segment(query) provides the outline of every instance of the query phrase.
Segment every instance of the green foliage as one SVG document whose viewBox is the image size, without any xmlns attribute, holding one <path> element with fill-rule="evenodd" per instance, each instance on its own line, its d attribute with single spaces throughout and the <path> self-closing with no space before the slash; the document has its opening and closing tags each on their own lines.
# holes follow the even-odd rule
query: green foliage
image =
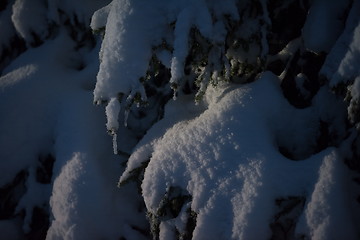
<svg viewBox="0 0 360 240">
<path fill-rule="evenodd" d="M 151 160 L 146 160 L 148 161 L 142 162 L 140 166 L 130 171 L 129 176 L 129 177 L 122 181 L 118 183 L 118 187 L 121 187 L 131 182 L 135 182 L 137 186 L 139 192 L 141 195 L 141 184 L 144 177 L 144 172 L 150 161 Z"/>
<path fill-rule="evenodd" d="M 104 38 L 105 34 L 105 29 L 106 31 L 105 27 L 105 26 L 97 29 L 93 29 L 92 31 L 94 35 L 100 35 L 102 39 Z"/>
<path fill-rule="evenodd" d="M 184 229 L 178 229 L 174 225 L 174 233 L 175 231 L 178 239 L 192 239 L 192 234 L 195 228 L 197 215 L 189 206 L 192 198 L 188 193 L 179 187 L 170 187 L 162 199 L 156 212 L 148 212 L 147 217 L 150 223 L 151 227 L 151 232 L 154 239 L 159 239 L 160 230 L 160 226 L 161 222 L 166 221 L 177 218 L 181 214 L 186 214 L 187 219 L 185 224 Z"/>
<path fill-rule="evenodd" d="M 160 222 L 156 214 L 154 214 L 148 211 L 146 215 L 148 220 L 150 224 L 150 231 L 152 235 L 154 240 L 157 239 L 159 239 L 160 226 Z"/>
<path fill-rule="evenodd" d="M 182 208 L 185 203 L 191 200 L 191 196 L 187 194 L 184 194 L 182 189 L 178 187 L 170 187 L 168 191 L 165 195 L 161 202 L 156 214 L 157 216 L 174 218 L 178 216 Z"/>
<path fill-rule="evenodd" d="M 205 91 L 198 91 L 195 96 L 195 102 L 198 103 L 202 100 L 205 94 Z"/>
</svg>

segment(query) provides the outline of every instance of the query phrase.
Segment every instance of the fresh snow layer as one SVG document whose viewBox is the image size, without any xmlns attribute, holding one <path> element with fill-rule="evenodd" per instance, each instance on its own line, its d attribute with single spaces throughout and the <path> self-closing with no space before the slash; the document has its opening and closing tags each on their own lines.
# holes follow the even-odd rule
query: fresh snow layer
<svg viewBox="0 0 360 240">
<path fill-rule="evenodd" d="M 352 215 L 351 213 L 352 209 L 344 206 L 349 206 L 349 201 L 346 188 L 350 183 L 346 177 L 348 173 L 345 165 L 341 161 L 334 151 L 325 157 L 322 164 L 319 169 L 318 179 L 315 185 L 309 202 L 306 207 L 303 217 L 298 225 L 298 231 L 301 230 L 305 232 L 309 232 L 311 239 L 357 239 L 358 235 L 357 230 L 356 232 L 357 227 L 353 225 Z M 307 229 L 301 229 L 303 220 Z"/>
<path fill-rule="evenodd" d="M 95 102 L 108 101 L 122 93 L 131 99 L 139 92 L 143 100 L 147 99 L 140 79 L 146 76 L 153 49 L 165 43 L 174 48 L 171 52 L 160 49 L 157 54 L 164 65 L 170 67 L 171 73 L 170 81 L 175 91 L 179 87 L 184 76 L 184 68 L 189 49 L 189 35 L 192 28 L 196 27 L 203 36 L 215 44 L 219 43 L 223 44 L 225 40 L 225 26 L 219 21 L 213 25 L 211 13 L 214 13 L 220 20 L 226 14 L 238 19 L 239 17 L 236 13 L 236 5 L 234 0 L 228 0 L 220 4 L 215 1 L 195 0 L 197 1 L 184 0 L 180 1 L 176 0 L 167 1 L 163 0 L 154 0 L 146 4 L 138 0 L 133 1 L 125 0 L 114 0 L 107 6 L 97 11 L 92 17 L 91 26 L 95 30 L 105 27 L 105 33 L 100 52 L 100 63 L 94 95 Z M 169 26 L 174 22 L 174 28 Z"/>
<path fill-rule="evenodd" d="M 28 42 L 33 42 L 33 34 L 38 35 L 42 40 L 48 33 L 48 28 L 46 12 L 47 10 L 44 1 L 36 0 L 16 0 L 13 6 L 13 12 L 11 18 L 14 25 L 17 31 L 23 39 Z"/>
<path fill-rule="evenodd" d="M 356 0 L 352 4 L 346 24 L 345 28 L 330 52 L 320 72 L 321 75 L 323 75 L 330 80 L 330 86 L 335 88 L 344 86 L 344 84 L 348 86 L 348 95 L 350 103 L 348 107 L 348 115 L 351 122 L 356 124 L 359 128 L 358 117 L 356 113 L 359 105 L 360 86 L 359 81 L 360 75 L 360 71 L 358 67 L 356 67 L 360 61 L 360 1 Z"/>
<path fill-rule="evenodd" d="M 336 218 L 336 223 L 347 222 L 351 214 L 345 214 L 349 211 L 345 200 L 336 200 L 321 191 L 329 192 L 346 197 L 347 193 L 343 188 L 345 183 L 327 180 L 325 175 L 334 168 L 328 165 L 334 163 L 339 168 L 345 169 L 334 149 L 326 150 L 301 161 L 292 161 L 279 154 L 277 142 L 283 131 L 291 131 L 295 125 L 289 124 L 287 116 L 297 116 L 303 121 L 307 121 L 311 113 L 293 109 L 282 96 L 278 78 L 269 73 L 264 73 L 262 77 L 251 84 L 235 88 L 230 86 L 219 89 L 209 89 L 206 94 L 206 110 L 197 109 L 196 114 L 185 107 L 177 109 L 178 103 L 168 103 L 164 119 L 148 131 L 144 141 L 140 142 L 129 160 L 127 169 L 120 180 L 125 180 L 134 168 L 139 167 L 142 161 L 150 159 L 141 188 L 148 211 L 155 213 L 160 206 L 163 198 L 171 186 L 179 187 L 192 196 L 191 209 L 197 213 L 196 226 L 193 235 L 193 239 L 266 239 L 270 237 L 269 225 L 275 213 L 275 199 L 279 197 L 304 196 L 307 200 L 306 222 L 311 234 L 318 234 L 318 227 L 327 220 L 317 216 L 322 214 L 330 218 Z M 161 222 L 160 235 L 164 240 L 175 231 L 176 219 L 172 221 Z M 168 112 L 175 112 L 186 119 L 169 126 L 166 117 L 173 115 Z M 346 229 L 348 239 L 356 239 L 356 228 L 349 224 Z M 312 211 L 320 202 L 328 209 L 321 214 Z M 316 136 L 312 129 L 299 128 L 310 132 L 307 139 L 303 139 L 302 145 Z M 336 169 L 334 177 L 345 178 L 346 173 Z M 186 106 L 186 99 L 178 98 L 179 105 Z M 324 231 L 328 233 L 336 225 L 328 225 Z M 306 234 L 309 232 L 299 230 L 298 234 Z"/>
<path fill-rule="evenodd" d="M 334 86 L 341 82 L 348 82 L 352 80 L 358 76 L 360 76 L 360 70 L 356 67 L 356 63 L 360 62 L 360 20 L 356 28 L 354 29 L 353 36 L 347 51 L 343 59 L 342 59 L 338 68 L 331 80 L 330 84 Z"/>
<path fill-rule="evenodd" d="M 151 57 L 151 46 L 154 45 L 154 38 L 162 35 L 161 30 L 163 28 L 162 15 L 158 8 L 154 7 L 150 8 L 146 5 L 138 1 L 117 0 L 112 2 L 111 7 L 108 13 L 102 9 L 100 13 L 95 14 L 92 20 L 92 25 L 95 26 L 103 22 L 103 15 L 109 14 L 106 25 L 106 30 L 100 54 L 100 68 L 97 77 L 97 84 L 94 92 L 95 96 L 95 101 L 112 98 L 117 96 L 119 92 L 130 94 L 131 90 L 139 91 L 142 86 L 138 79 L 146 74 L 148 63 Z"/>
<path fill-rule="evenodd" d="M 61 31 L 57 37 L 36 48 L 29 49 L 12 62 L 5 70 L 0 80 L 0 147 L 0 186 L 10 183 L 19 171 L 26 170 L 29 174 L 25 182 L 26 192 L 21 198 L 15 212 L 25 211 L 24 221 L 0 221 L 0 231 L 5 239 L 17 239 L 16 229 L 23 228 L 26 234 L 31 228 L 32 212 L 34 207 L 50 205 L 50 228 L 47 234 L 47 239 L 75 240 L 84 239 L 117 239 L 122 236 L 131 239 L 145 239 L 139 232 L 132 229 L 130 225 L 146 228 L 146 218 L 137 211 L 137 197 L 136 190 L 130 186 L 120 190 L 116 186 L 116 181 L 121 170 L 120 159 L 111 152 L 111 140 L 104 129 L 106 122 L 103 109 L 95 107 L 92 103 L 93 96 L 92 87 L 95 83 L 98 61 L 97 54 L 99 50 L 99 45 L 91 51 L 85 50 L 81 53 L 73 51 L 74 43 L 65 31 Z M 48 154 L 54 156 L 55 161 L 53 169 L 52 184 L 42 184 L 36 181 L 36 169 L 39 165 L 39 157 Z M 126 141 L 121 141 L 123 149 L 132 142 L 131 137 L 122 130 L 118 131 Z M 77 63 L 81 61 L 87 63 L 83 71 L 76 70 Z"/>
<path fill-rule="evenodd" d="M 358 70 L 355 66 L 359 60 L 360 22 L 360 0 L 355 0 L 352 4 L 346 23 L 342 33 L 339 37 L 329 53 L 323 66 L 319 74 L 326 76 L 330 81 L 330 85 L 333 87 L 343 82 L 346 83 L 360 74 Z"/>
<path fill-rule="evenodd" d="M 211 14 L 220 20 L 226 14 L 239 21 L 238 10 L 249 2 L 205 0 L 153 0 L 146 4 L 139 0 L 115 0 L 94 14 L 91 23 L 93 30 L 106 27 L 103 43 L 91 51 L 74 52 L 75 44 L 63 29 L 39 47 L 29 49 L 4 70 L 0 78 L 0 170 L 0 187 L 10 183 L 19 171 L 25 170 L 29 173 L 24 185 L 27 190 L 21 198 L 15 212 L 24 212 L 24 219 L 0 220 L 0 235 L 7 239 L 23 239 L 20 228 L 26 233 L 30 231 L 33 207 L 50 204 L 51 223 L 47 235 L 48 240 L 109 239 L 147 239 L 140 231 L 149 228 L 133 183 L 119 189 L 115 187 L 123 158 L 112 154 L 111 140 L 102 127 L 106 126 L 114 135 L 113 145 L 130 152 L 136 141 L 135 136 L 117 122 L 117 116 L 125 112 L 120 107 L 119 92 L 134 97 L 138 91 L 146 98 L 139 78 L 145 75 L 152 52 L 152 47 L 160 45 L 164 39 L 174 47 L 173 51 L 157 49 L 156 54 L 163 63 L 171 69 L 173 83 L 178 83 L 183 76 L 183 68 L 188 49 L 189 31 L 194 26 L 213 43 L 224 41 L 226 29 L 221 21 L 213 23 Z M 217 89 L 209 87 L 203 101 L 195 105 L 192 96 L 182 96 L 166 105 L 164 118 L 153 126 L 133 150 L 120 181 L 127 181 L 133 170 L 150 160 L 141 187 L 147 210 L 155 214 L 170 187 L 180 188 L 192 197 L 176 218 L 162 220 L 159 227 L 161 239 L 170 239 L 186 228 L 187 208 L 197 213 L 193 239 L 267 239 L 271 237 L 270 225 L 277 210 L 274 202 L 276 198 L 298 196 L 306 198 L 305 208 L 297 223 L 296 234 L 314 239 L 344 238 L 357 239 L 360 234 L 353 200 L 348 197 L 349 171 L 343 163 L 339 149 L 328 148 L 312 156 L 314 142 L 318 136 L 319 119 L 335 121 L 329 128 L 330 132 L 346 134 L 344 123 L 328 113 L 328 109 L 338 109 L 335 101 L 323 86 L 313 101 L 314 106 L 300 111 L 290 106 L 282 94 L 279 79 L 271 73 L 264 73 L 258 80 L 246 85 L 219 85 Z M 301 38 L 296 39 L 278 56 L 286 58 L 296 51 L 304 39 L 305 46 L 315 52 L 324 51 L 329 53 L 321 73 L 331 79 L 331 86 L 354 80 L 351 90 L 352 101 L 358 101 L 360 94 L 359 70 L 354 67 L 359 61 L 360 17 L 360 0 L 354 0 L 344 31 L 339 37 L 341 25 L 333 16 L 343 12 L 347 1 L 340 2 L 315 0 Z M 43 39 L 48 33 L 48 25 L 53 21 L 60 25 L 59 9 L 68 13 L 73 24 L 77 22 L 88 23 L 94 10 L 109 2 L 88 0 L 70 1 L 16 0 L 14 5 L 0 13 L 0 28 L 12 20 L 14 27 L 2 28 L 2 43 L 6 44 L 16 31 L 28 43 L 32 41 L 32 31 Z M 40 165 L 38 157 L 49 153 L 55 157 L 52 184 L 44 185 L 36 182 L 36 167 Z M 279 153 L 279 144 L 302 157 L 299 161 L 293 161 Z M 105 117 L 102 110 L 91 105 L 93 97 L 97 100 L 108 100 Z M 258 22 L 245 23 L 242 33 L 249 35 Z M 269 24 L 268 13 L 264 11 L 264 21 Z M 84 62 L 85 68 L 80 71 L 75 68 Z M 266 44 L 263 40 L 262 54 L 266 54 Z M 321 36 L 314 38 L 313 32 L 321 31 Z M 304 79 L 300 74 L 297 79 L 300 86 Z M 266 1 L 262 0 L 261 5 L 265 11 Z M 333 26 L 336 31 L 330 31 L 328 26 Z M 101 63 L 97 62 L 99 50 Z M 265 39 L 265 27 L 261 36 Z M 328 47 L 336 41 L 333 49 Z M 327 11 L 321 11 L 326 4 Z"/>
<path fill-rule="evenodd" d="M 27 44 L 33 44 L 34 43 L 39 44 L 38 40 L 43 41 L 47 37 L 54 27 L 52 23 L 61 24 L 61 20 L 64 20 L 65 13 L 73 25 L 81 23 L 88 25 L 95 10 L 100 8 L 109 2 L 109 0 L 79 0 L 75 1 L 69 0 L 16 0 L 12 6 L 11 17 L 12 24 L 5 26 L 1 23 L 5 20 L 6 21 L 9 19 L 3 19 L 0 15 L 0 23 L 2 34 L 6 34 L 5 36 L 12 33 L 12 29 L 8 32 L 6 28 L 13 25 L 19 35 L 24 39 Z M 11 11 L 6 11 L 6 15 Z"/>
<path fill-rule="evenodd" d="M 305 47 L 312 51 L 319 53 L 324 52 L 328 53 L 331 49 L 343 29 L 344 25 L 340 17 L 345 14 L 345 12 L 351 2 L 347 0 L 337 1 L 315 0 L 312 4 L 303 29 L 303 38 Z"/>
<path fill-rule="evenodd" d="M 118 99 L 113 97 L 107 105 L 105 110 L 107 118 L 107 125 L 106 123 L 107 128 L 109 131 L 114 132 L 118 130 L 119 126 L 118 121 L 118 117 L 120 110 L 120 104 Z"/>
</svg>

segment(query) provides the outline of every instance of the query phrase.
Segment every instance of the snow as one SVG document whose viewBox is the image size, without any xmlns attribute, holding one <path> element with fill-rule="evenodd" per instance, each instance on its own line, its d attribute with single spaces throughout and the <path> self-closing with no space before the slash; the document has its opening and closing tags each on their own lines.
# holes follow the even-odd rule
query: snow
<svg viewBox="0 0 360 240">
<path fill-rule="evenodd" d="M 116 132 L 118 129 L 119 125 L 117 116 L 119 115 L 120 109 L 120 103 L 118 99 L 116 98 L 112 98 L 106 107 L 105 112 L 106 112 L 107 120 L 107 124 L 106 124 L 108 131 L 112 132 Z"/>
<path fill-rule="evenodd" d="M 120 103 L 118 99 L 116 98 L 112 98 L 109 103 L 106 107 L 105 112 L 107 117 L 107 121 L 106 126 L 110 134 L 113 135 L 113 148 L 114 154 L 117 154 L 117 131 L 119 127 L 118 118 L 118 117 L 120 110 Z"/>
<path fill-rule="evenodd" d="M 162 222 L 160 225 L 160 239 L 175 239 L 176 235 L 173 229 L 172 230 L 172 225 L 167 222 Z"/>
<path fill-rule="evenodd" d="M 344 14 L 350 3 L 351 2 L 346 0 L 342 1 L 337 1 L 316 0 L 312 4 L 303 29 L 303 38 L 305 47 L 312 51 L 317 53 L 324 52 L 328 53 L 331 49 L 343 29 L 344 24 L 341 18 Z"/>
<path fill-rule="evenodd" d="M 111 3 L 104 7 L 96 11 L 92 16 L 90 27 L 94 30 L 102 28 L 106 26 L 107 19 L 112 5 Z"/>
<path fill-rule="evenodd" d="M 174 42 L 174 48 L 173 55 L 171 63 L 171 76 L 170 83 L 178 85 L 183 77 L 184 75 L 184 71 L 185 61 L 187 54 L 188 50 L 189 34 L 195 12 L 194 9 L 189 7 L 182 10 L 179 14 L 176 24 L 174 32 L 175 39 Z"/>
<path fill-rule="evenodd" d="M 34 41 L 33 36 L 34 33 L 40 37 L 40 39 L 44 39 L 48 33 L 48 28 L 46 13 L 46 7 L 44 2 L 37 0 L 33 1 L 27 0 L 16 0 L 13 6 L 13 13 L 11 17 L 12 21 L 14 24 L 16 30 L 20 35 L 23 38 L 30 43 Z M 31 19 L 31 21 L 28 20 Z"/>
<path fill-rule="evenodd" d="M 144 92 L 140 79 L 145 77 L 152 54 L 152 48 L 160 45 L 164 39 L 173 49 L 171 56 L 160 54 L 160 59 L 165 66 L 169 66 L 167 58 L 171 58 L 170 66 L 171 74 L 170 82 L 174 91 L 174 97 L 176 98 L 177 88 L 180 88 L 184 74 L 185 61 L 189 50 L 189 38 L 190 30 L 195 26 L 203 36 L 213 42 L 220 42 L 223 46 L 225 37 L 220 31 L 215 34 L 210 11 L 215 12 L 219 16 L 227 14 L 236 15 L 231 7 L 235 5 L 235 1 L 227 1 L 222 8 L 212 9 L 219 5 L 211 1 L 198 0 L 190 3 L 188 0 L 178 1 L 151 1 L 152 9 L 138 1 L 118 0 L 113 0 L 111 4 L 97 11 L 93 16 L 91 25 L 95 31 L 105 25 L 106 30 L 100 52 L 100 68 L 97 77 L 96 87 L 94 91 L 94 102 L 99 103 L 103 100 L 109 100 L 115 97 L 120 93 L 126 96 L 133 95 L 137 92 Z M 221 30 L 222 24 L 216 24 L 216 30 Z M 169 28 L 169 24 L 175 23 L 174 29 Z M 146 99 L 145 95 L 141 94 L 142 98 Z M 104 19 L 107 17 L 106 26 Z"/>
<path fill-rule="evenodd" d="M 221 80 L 222 66 L 228 64 L 225 54 L 225 41 L 228 28 L 226 18 L 230 16 L 235 20 L 246 19 L 239 32 L 247 37 L 260 30 L 260 46 L 251 46 L 249 52 L 235 51 L 227 54 L 239 60 L 256 60 L 259 56 L 266 57 L 268 50 L 266 39 L 267 28 L 271 25 L 266 0 L 259 1 L 264 15 L 251 19 L 240 15 L 250 1 L 181 0 L 153 0 L 145 4 L 139 0 L 89 1 L 44 1 L 16 0 L 14 5 L 0 13 L 0 27 L 8 25 L 10 16 L 13 25 L 0 41 L 4 46 L 16 30 L 28 44 L 28 49 L 5 68 L 0 77 L 0 187 L 10 183 L 19 171 L 26 171 L 25 192 L 20 198 L 15 213 L 24 216 L 0 221 L 0 233 L 7 239 L 24 239 L 23 233 L 31 232 L 34 207 L 48 207 L 50 212 L 50 224 L 47 234 L 47 240 L 110 239 L 148 239 L 147 230 L 154 219 L 146 219 L 146 211 L 159 221 L 159 239 L 174 239 L 188 228 L 187 223 L 191 210 L 196 219 L 192 239 L 270 239 L 272 232 L 271 225 L 278 210 L 274 200 L 293 196 L 305 198 L 305 205 L 296 223 L 295 238 L 324 239 L 359 239 L 357 189 L 348 190 L 356 173 L 349 170 L 342 160 L 351 154 L 351 142 L 357 134 L 340 144 L 351 133 L 342 116 L 346 116 L 346 105 L 329 90 L 341 82 L 349 83 L 350 103 L 348 110 L 357 106 L 360 98 L 360 71 L 355 67 L 360 61 L 360 49 L 359 0 L 353 1 L 345 28 L 341 34 L 343 22 L 334 17 L 344 12 L 349 1 L 342 2 L 317 0 L 313 1 L 302 36 L 293 40 L 280 52 L 272 58 L 290 62 L 295 53 L 304 46 L 313 52 L 329 52 L 321 73 L 330 79 L 330 85 L 322 86 L 307 109 L 296 109 L 284 98 L 281 81 L 289 66 L 280 77 L 268 72 L 263 73 L 247 84 L 232 84 L 219 81 L 216 87 L 208 85 L 210 77 L 216 81 Z M 148 120 L 137 120 L 131 116 L 129 105 L 138 97 L 147 102 L 144 86 L 139 79 L 145 76 L 153 53 L 171 71 L 171 82 L 180 86 L 185 75 L 184 66 L 189 50 L 190 33 L 193 28 L 198 29 L 202 36 L 214 46 L 209 51 L 209 66 L 203 68 L 202 75 L 207 80 L 201 83 L 204 98 L 194 104 L 194 94 L 178 96 L 176 101 L 170 100 L 165 106 L 163 118 L 154 124 Z M 72 23 L 91 24 L 93 31 L 106 27 L 104 38 L 93 48 L 84 47 L 77 51 L 77 44 L 64 27 L 58 10 L 62 10 Z M 155 216 L 174 188 L 188 197 L 176 216 Z M 40 184 L 36 179 L 40 156 L 50 154 L 55 158 L 51 184 Z M 52 37 L 36 48 L 31 48 L 32 30 L 45 41 L 49 25 L 53 20 L 59 27 Z M 340 139 L 320 149 L 316 148 L 320 137 L 321 122 L 327 123 L 327 133 Z M 309 95 L 303 84 L 308 80 L 304 74 L 300 73 L 295 78 L 296 86 L 305 97 Z M 143 178 L 136 182 L 128 182 L 135 170 L 146 165 Z M 139 135 L 132 127 L 144 124 L 151 127 Z M 93 101 L 107 103 L 105 107 L 93 106 Z M 115 188 L 120 175 L 121 188 Z M 79 63 L 83 63 L 85 68 L 78 70 Z M 288 156 L 282 149 L 289 151 L 293 156 Z M 113 135 L 113 139 L 107 135 L 106 129 Z M 118 121 L 119 116 L 124 116 L 125 120 Z M 161 47 L 164 42 L 171 48 Z M 259 21 L 266 22 L 259 28 Z"/>
<path fill-rule="evenodd" d="M 285 60 L 285 59 L 293 56 L 300 47 L 301 45 L 301 39 L 299 38 L 298 38 L 291 40 L 285 47 L 284 49 L 283 49 L 276 55 L 275 56 L 280 58 L 281 60 Z"/>
<path fill-rule="evenodd" d="M 332 78 L 330 84 L 334 86 L 340 82 L 346 82 L 353 79 L 358 76 L 360 75 L 360 71 L 356 68 L 354 64 L 360 61 L 360 21 L 359 23 L 355 29 L 353 35 L 354 33 L 353 38 L 349 46 L 349 48 L 341 62 L 337 71 Z"/>
<path fill-rule="evenodd" d="M 24 81 L 27 79 L 37 71 L 37 65 L 31 64 L 23 66 L 22 66 L 15 70 L 8 73 L 0 78 L 0 86 L 2 90 L 4 90 L 8 87 L 15 85 L 19 82 Z"/>
<path fill-rule="evenodd" d="M 133 168 L 139 166 L 139 162 L 146 160 L 150 157 L 150 163 L 146 169 L 142 186 L 142 192 L 148 211 L 155 213 L 159 207 L 164 196 L 171 186 L 180 187 L 192 195 L 191 209 L 197 213 L 197 224 L 193 234 L 195 239 L 264 239 L 269 237 L 270 231 L 268 223 L 274 213 L 273 199 L 280 196 L 313 196 L 319 193 L 317 177 L 317 170 L 330 159 L 338 159 L 330 149 L 300 161 L 294 161 L 287 159 L 278 152 L 276 143 L 278 137 L 286 138 L 289 134 L 282 136 L 283 132 L 293 130 L 293 126 L 286 126 L 287 121 L 286 116 L 294 111 L 283 98 L 279 86 L 279 80 L 269 73 L 265 74 L 251 85 L 235 88 L 227 85 L 220 89 L 210 90 L 206 93 L 207 108 L 196 117 L 176 123 L 163 134 L 158 134 L 162 123 L 166 125 L 165 121 L 157 123 L 147 134 L 147 141 L 141 141 L 129 160 L 127 169 L 120 180 L 126 179 Z M 168 222 L 160 227 L 160 236 L 169 234 L 167 225 L 172 222 Z M 179 115 L 187 116 L 191 113 L 185 110 L 176 109 Z M 301 122 L 312 115 L 302 112 Z M 338 222 L 346 220 L 347 215 L 338 215 Z M 307 141 L 315 136 L 310 127 L 308 139 L 303 140 Z M 353 237 L 354 227 L 349 226 L 349 236 Z M 330 182 L 326 189 L 338 188 Z M 180 98 L 176 101 L 185 101 Z M 315 223 L 310 225 L 317 227 Z"/>
<path fill-rule="evenodd" d="M 136 0 L 133 7 L 129 1 L 115 0 L 112 4 L 110 9 L 106 26 L 106 31 L 102 45 L 101 51 L 100 68 L 97 77 L 97 83 L 94 92 L 95 98 L 95 102 L 103 99 L 108 100 L 111 98 L 116 97 L 118 93 L 130 94 L 131 90 L 142 88 L 138 79 L 146 74 L 148 63 L 151 57 L 151 46 L 155 44 L 153 39 L 160 36 L 159 30 L 163 26 L 161 14 L 156 7 L 150 9 Z M 98 21 L 95 17 L 92 22 Z M 136 28 L 130 26 L 132 25 L 137 26 Z M 160 16 L 156 19 L 154 16 Z M 100 16 L 100 14 L 93 16 Z M 152 21 L 149 20 L 151 16 Z"/>
<path fill-rule="evenodd" d="M 22 170 L 30 171 L 26 184 L 27 191 L 18 204 L 17 211 L 25 210 L 24 222 L 19 221 L 16 226 L 22 225 L 26 233 L 31 229 L 32 209 L 36 206 L 42 206 L 48 204 L 51 195 L 50 207 L 51 225 L 46 239 L 81 239 L 86 236 L 90 239 L 105 237 L 112 239 L 122 236 L 132 239 L 141 239 L 145 238 L 128 225 L 146 226 L 145 217 L 137 213 L 136 192 L 129 187 L 122 190 L 116 189 L 116 180 L 121 169 L 118 158 L 112 154 L 111 141 L 102 127 L 107 123 L 102 110 L 92 104 L 92 90 L 89 86 L 94 85 L 98 62 L 97 58 L 98 46 L 91 51 L 87 50 L 83 54 L 73 53 L 74 43 L 64 30 L 54 39 L 37 48 L 29 49 L 15 60 L 5 69 L 0 81 L 0 110 L 2 114 L 0 121 L 0 167 L 2 171 L 0 178 L 1 187 L 10 182 L 17 173 Z M 42 185 L 35 180 L 35 169 L 38 164 L 38 155 L 51 153 L 56 159 L 53 170 L 53 185 Z M 73 61 L 79 61 L 85 57 L 87 66 L 81 71 L 74 69 Z M 126 140 L 126 133 L 120 131 Z M 5 221 L 0 227 L 6 226 Z M 12 228 L 8 227 L 11 235 Z"/>
<path fill-rule="evenodd" d="M 12 7 L 11 22 L 12 20 L 13 25 L 17 32 L 25 41 L 27 45 L 38 44 L 38 40 L 42 41 L 46 39 L 52 31 L 54 26 L 50 26 L 54 23 L 61 24 L 65 14 L 67 15 L 73 25 L 81 23 L 89 25 L 92 14 L 93 15 L 94 11 L 100 8 L 105 4 L 109 2 L 109 0 L 105 1 L 101 0 L 79 0 L 75 1 L 65 0 L 60 1 L 58 0 L 45 1 L 39 0 L 16 0 Z M 6 28 L 11 27 L 12 24 L 8 24 L 7 26 L 3 26 L 2 31 L 7 34 L 11 34 L 12 31 L 6 31 Z M 2 26 L 1 22 L 4 22 L 0 20 L 0 26 Z"/>
<path fill-rule="evenodd" d="M 161 50 L 159 51 L 158 51 L 156 55 L 159 60 L 165 67 L 170 68 L 171 68 L 171 59 L 172 57 L 170 52 L 166 50 Z"/>
<path fill-rule="evenodd" d="M 337 239 L 341 238 L 352 239 L 357 239 L 358 235 L 356 228 L 353 224 L 350 212 L 353 211 L 349 208 L 346 208 L 350 203 L 348 198 L 349 194 L 346 187 L 349 183 L 346 178 L 346 170 L 344 165 L 340 162 L 336 153 L 332 153 L 324 158 L 323 162 L 319 170 L 319 177 L 316 183 L 310 200 L 307 204 L 302 221 L 306 221 L 306 225 L 309 229 L 311 239 Z M 301 226 L 301 219 L 299 226 Z"/>
<path fill-rule="evenodd" d="M 360 75 L 360 71 L 356 67 L 360 60 L 360 17 L 360 1 L 354 1 L 350 10 L 346 25 L 342 34 L 337 41 L 328 56 L 320 72 L 324 76 L 329 79 L 331 87 L 336 88 L 343 86 L 344 84 L 348 85 L 347 91 L 350 103 L 348 107 L 348 116 L 351 122 L 358 125 L 357 121 L 356 110 L 358 106 L 360 88 L 358 83 L 358 79 Z"/>
<path fill-rule="evenodd" d="M 127 222 L 132 222 L 137 215 L 131 214 L 135 209 L 130 207 L 119 209 L 120 206 L 124 206 L 124 200 L 131 201 L 131 193 L 124 198 L 115 191 L 118 190 L 108 182 L 104 182 L 103 170 L 98 164 L 98 160 L 91 157 L 80 152 L 75 152 L 63 167 L 59 176 L 55 179 L 52 196 L 50 200 L 50 204 L 53 213 L 54 219 L 47 235 L 47 239 L 96 239 L 105 238 L 114 239 L 122 233 L 126 232 L 124 229 L 128 226 L 122 218 L 127 220 Z M 141 239 L 134 232 L 129 238 Z"/>
<path fill-rule="evenodd" d="M 283 71 L 279 76 L 281 80 L 283 80 L 287 73 L 289 66 L 290 68 L 290 63 L 295 55 L 295 54 L 299 49 L 301 45 L 301 38 L 297 38 L 290 41 L 289 42 L 281 51 L 274 55 L 268 57 L 267 61 L 268 63 L 279 59 L 282 61 L 284 61 L 288 60 L 288 61 L 287 65 Z"/>
</svg>

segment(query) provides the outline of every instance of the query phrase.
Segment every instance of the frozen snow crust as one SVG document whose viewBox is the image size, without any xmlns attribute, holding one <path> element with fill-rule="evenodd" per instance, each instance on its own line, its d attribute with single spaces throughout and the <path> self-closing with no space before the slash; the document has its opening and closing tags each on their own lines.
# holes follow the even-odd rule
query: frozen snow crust
<svg viewBox="0 0 360 240">
<path fill-rule="evenodd" d="M 287 1 L 213 0 L 77 0 L 8 0 L 0 5 L 0 238 L 9 239 L 85 240 L 114 239 L 311 239 L 360 239 L 360 162 L 360 106 L 360 44 L 360 1 L 292 0 Z"/>
</svg>

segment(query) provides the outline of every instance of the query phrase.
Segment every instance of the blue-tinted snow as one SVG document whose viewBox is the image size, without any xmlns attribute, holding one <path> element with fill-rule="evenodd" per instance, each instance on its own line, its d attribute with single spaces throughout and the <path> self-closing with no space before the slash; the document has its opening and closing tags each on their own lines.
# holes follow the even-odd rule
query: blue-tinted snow
<svg viewBox="0 0 360 240">
<path fill-rule="evenodd" d="M 139 162 L 151 159 L 146 169 L 142 187 L 144 200 L 148 209 L 155 213 L 159 207 L 162 199 L 171 186 L 177 186 L 192 195 L 191 209 L 197 213 L 197 224 L 193 235 L 195 239 L 267 239 L 270 235 L 269 222 L 274 214 L 275 208 L 274 199 L 281 196 L 304 196 L 307 200 L 304 224 L 312 231 L 299 230 L 298 234 L 309 234 L 318 236 L 331 233 L 334 223 L 329 223 L 322 215 L 335 220 L 337 225 L 347 221 L 351 218 L 345 199 L 334 200 L 322 191 L 347 197 L 347 193 L 344 189 L 346 182 L 346 168 L 336 154 L 337 150 L 331 148 L 300 161 L 293 161 L 278 153 L 278 138 L 285 138 L 296 133 L 297 128 L 302 130 L 301 135 L 309 138 L 299 139 L 303 146 L 315 136 L 314 130 L 300 125 L 304 122 L 310 121 L 314 113 L 293 109 L 283 97 L 279 87 L 280 81 L 277 77 L 269 73 L 264 73 L 262 77 L 253 83 L 242 87 L 226 86 L 216 89 L 209 88 L 206 94 L 206 109 L 187 120 L 180 121 L 169 126 L 165 119 L 148 132 L 147 141 L 141 142 L 130 159 L 127 169 L 121 179 L 125 179 L 131 168 L 139 166 Z M 324 180 L 324 172 L 328 172 L 329 164 L 335 164 L 339 169 L 336 176 L 339 182 Z M 176 221 L 172 220 L 162 224 L 161 229 L 166 236 L 174 230 Z M 339 234 L 346 233 L 349 239 L 355 239 L 356 233 L 355 227 L 350 225 L 342 230 L 338 230 Z M 185 109 L 171 109 L 172 102 L 166 110 L 176 112 L 181 116 L 190 116 L 190 112 Z M 319 206 L 325 210 L 316 211 L 314 206 Z M 158 132 L 163 122 L 165 131 Z M 186 100 L 180 98 L 176 101 L 184 101 L 181 105 L 186 105 Z M 319 229 L 320 224 L 323 228 Z"/>
</svg>

